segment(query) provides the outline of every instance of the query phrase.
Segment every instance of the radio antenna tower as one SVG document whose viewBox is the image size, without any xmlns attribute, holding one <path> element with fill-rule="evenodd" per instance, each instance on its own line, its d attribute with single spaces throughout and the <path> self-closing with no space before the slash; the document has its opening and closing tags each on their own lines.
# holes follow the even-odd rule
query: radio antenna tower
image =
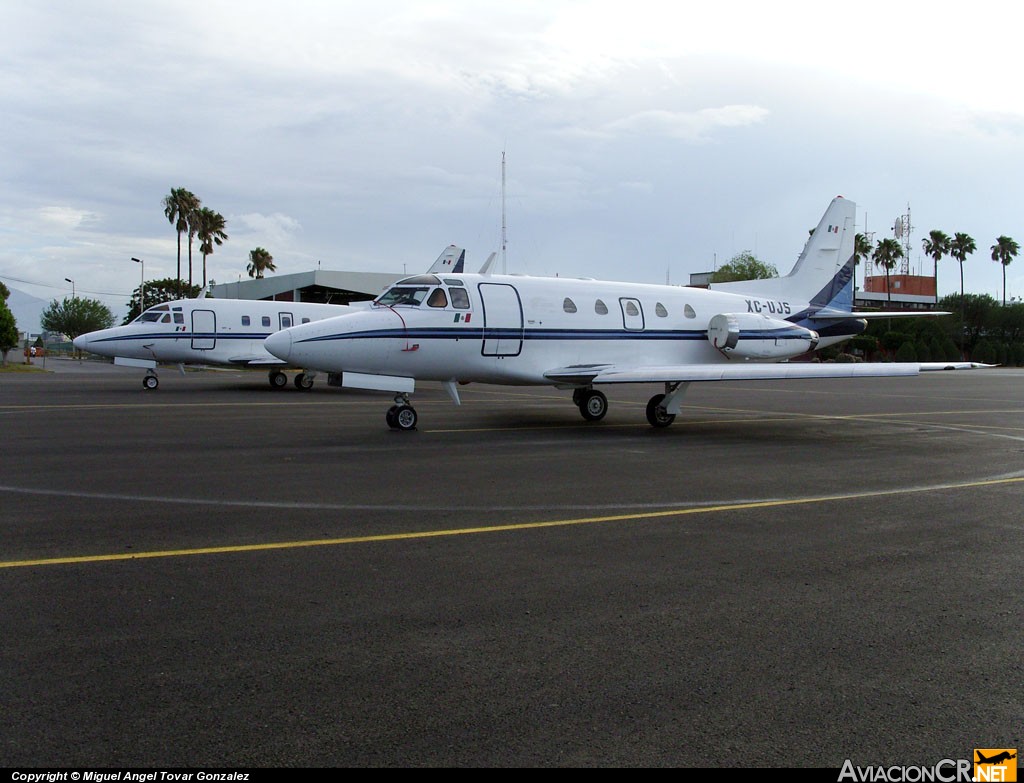
<svg viewBox="0 0 1024 783">
<path fill-rule="evenodd" d="M 906 214 L 899 217 L 895 220 L 893 228 L 894 232 L 894 237 L 901 242 L 904 252 L 899 268 L 899 274 L 905 275 L 909 275 L 909 270 L 911 251 L 911 240 L 910 238 L 912 230 L 910 205 L 908 205 Z"/>
</svg>

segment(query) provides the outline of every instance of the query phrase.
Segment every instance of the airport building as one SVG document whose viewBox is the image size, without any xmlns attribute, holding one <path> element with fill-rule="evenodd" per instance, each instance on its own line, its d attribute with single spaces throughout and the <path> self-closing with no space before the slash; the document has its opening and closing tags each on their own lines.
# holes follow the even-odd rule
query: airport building
<svg viewBox="0 0 1024 783">
<path fill-rule="evenodd" d="M 409 275 L 396 273 L 358 272 L 315 270 L 306 272 L 273 276 L 212 285 L 210 291 L 213 298 L 342 304 L 373 299 L 392 284 Z"/>
</svg>

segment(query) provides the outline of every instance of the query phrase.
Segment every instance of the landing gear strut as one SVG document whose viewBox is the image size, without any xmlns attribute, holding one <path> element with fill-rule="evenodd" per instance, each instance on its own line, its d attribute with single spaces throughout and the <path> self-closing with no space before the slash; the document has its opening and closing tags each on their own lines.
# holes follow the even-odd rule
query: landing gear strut
<svg viewBox="0 0 1024 783">
<path fill-rule="evenodd" d="M 387 423 L 390 428 L 399 430 L 410 431 L 415 429 L 418 421 L 418 416 L 415 410 L 409 403 L 408 395 L 402 394 L 397 394 L 394 399 L 394 405 L 387 411 L 386 418 Z"/>
</svg>

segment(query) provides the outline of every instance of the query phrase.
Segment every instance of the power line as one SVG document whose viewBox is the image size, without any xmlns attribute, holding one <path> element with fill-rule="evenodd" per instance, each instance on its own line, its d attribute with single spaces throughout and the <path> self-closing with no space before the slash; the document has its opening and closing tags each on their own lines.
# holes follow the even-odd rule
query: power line
<svg viewBox="0 0 1024 783">
<path fill-rule="evenodd" d="M 8 280 L 34 286 L 59 290 L 63 290 L 66 286 L 60 286 L 33 281 L 20 278 L 2 273 L 0 273 L 0 279 Z M 100 296 L 114 296 L 123 298 L 125 297 L 130 298 L 134 295 L 120 292 L 110 292 L 82 289 L 83 293 L 88 293 Z"/>
</svg>

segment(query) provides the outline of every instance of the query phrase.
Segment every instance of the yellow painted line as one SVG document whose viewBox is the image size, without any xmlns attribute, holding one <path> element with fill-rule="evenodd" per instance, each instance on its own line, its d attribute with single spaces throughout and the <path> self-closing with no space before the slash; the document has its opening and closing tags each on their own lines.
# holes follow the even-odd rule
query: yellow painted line
<svg viewBox="0 0 1024 783">
<path fill-rule="evenodd" d="M 604 516 L 490 526 L 298 541 L 128 553 L 106 554 L 0 562 L 0 569 L 50 565 L 61 565 L 174 557 L 251 552 L 421 539 L 513 531 L 519 531 L 590 524 L 676 517 L 813 504 L 952 490 L 961 490 L 1024 483 L 1024 476 L 967 482 L 790 499 L 756 501 L 701 507 L 692 507 Z"/>
</svg>

